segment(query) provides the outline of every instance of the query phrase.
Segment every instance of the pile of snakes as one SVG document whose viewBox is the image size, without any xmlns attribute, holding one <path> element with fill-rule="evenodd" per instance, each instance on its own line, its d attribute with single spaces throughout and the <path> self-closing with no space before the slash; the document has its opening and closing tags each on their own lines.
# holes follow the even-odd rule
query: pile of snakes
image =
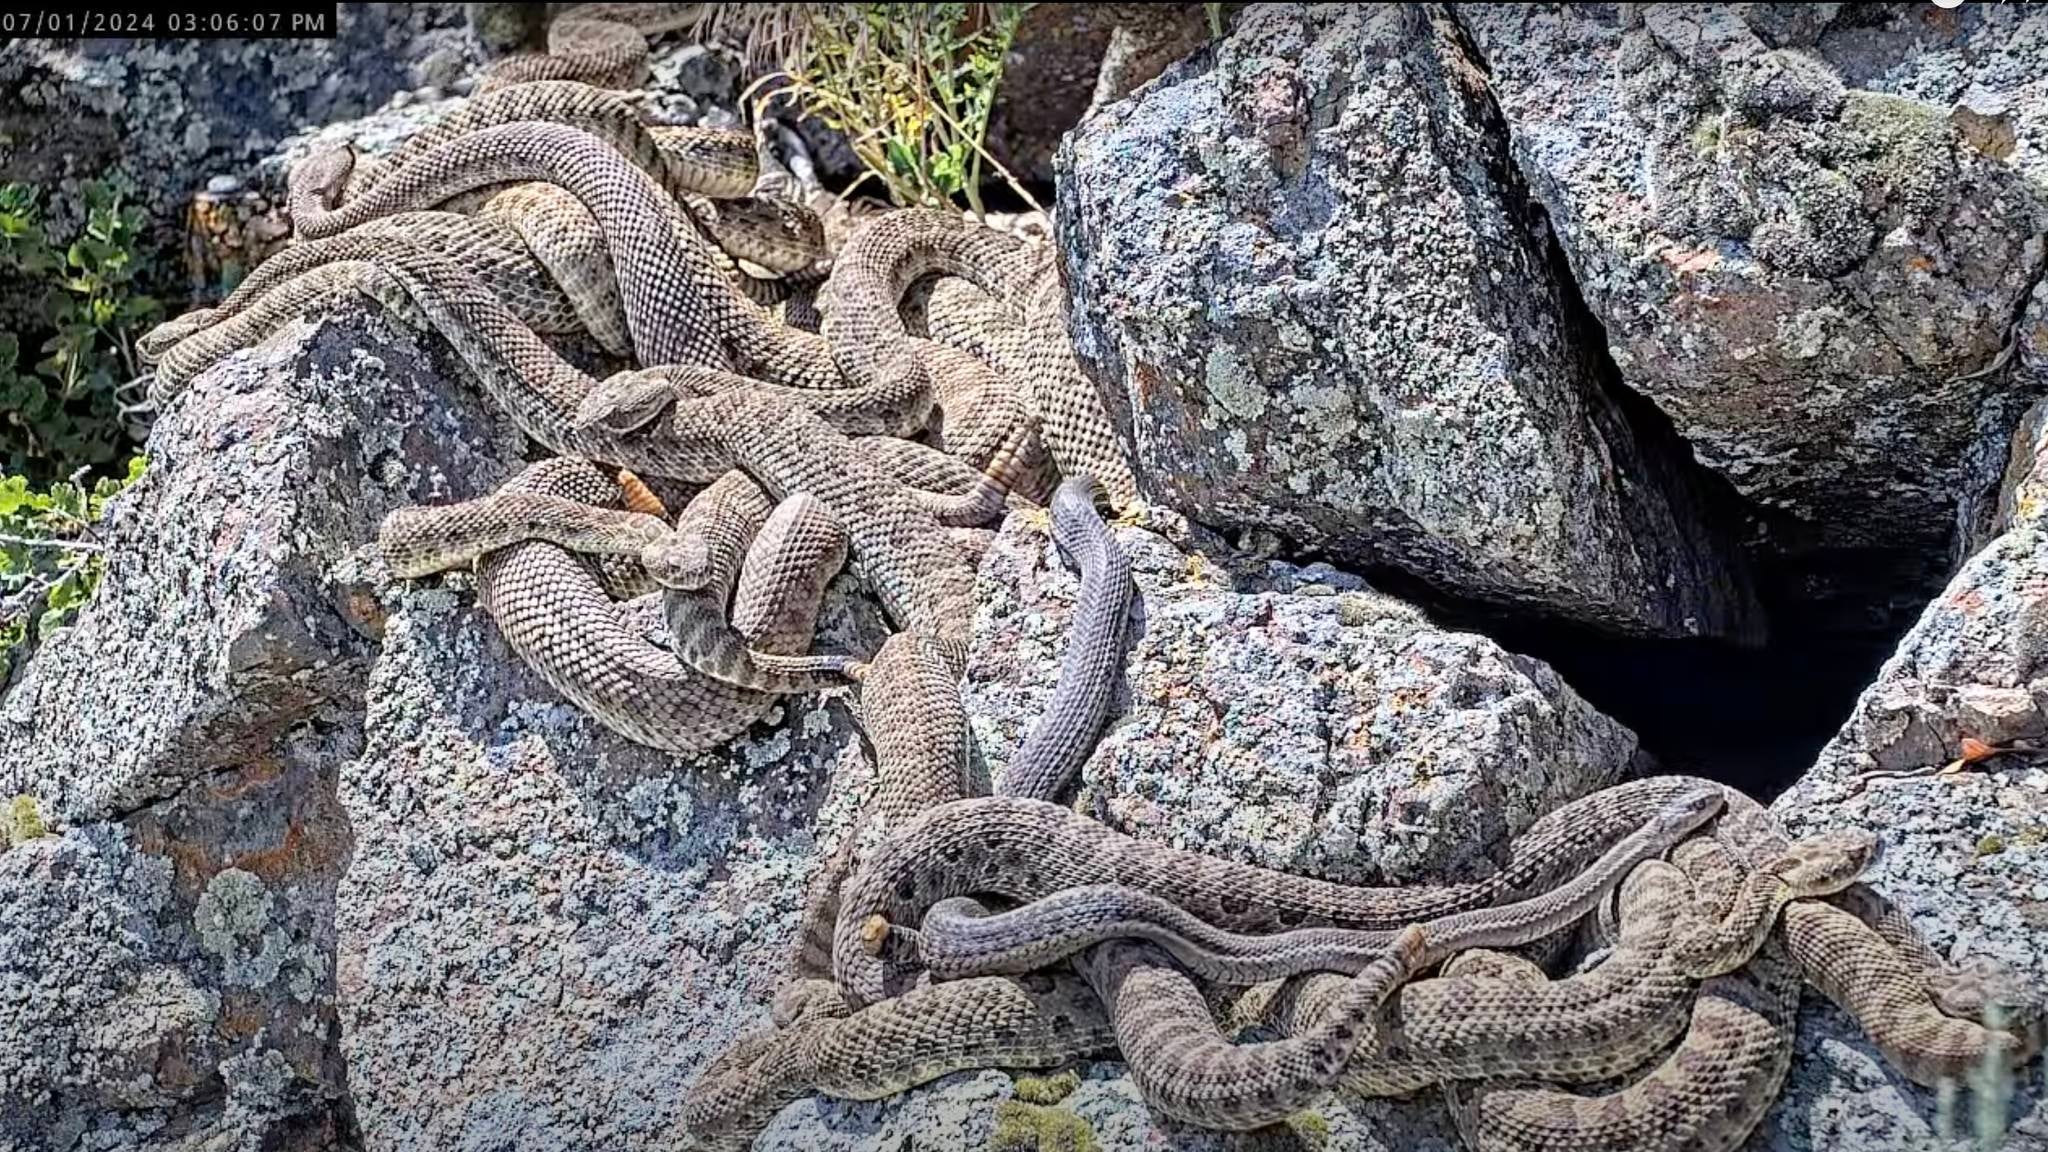
<svg viewBox="0 0 2048 1152">
<path fill-rule="evenodd" d="M 1732 1149 L 1757 1125 L 1787 1077 L 1800 989 L 1810 984 L 1855 1018 L 1898 1072 L 1925 1085 L 2031 1059 L 2040 1046 L 2041 998 L 1995 968 L 1949 966 L 1859 876 L 1877 852 L 1874 837 L 1849 831 L 1791 842 L 1752 799 L 1711 781 L 1670 775 L 1635 780 L 1570 803 L 1529 827 L 1486 880 L 1429 887 L 1347 887 L 1127 838 L 1059 803 L 1099 739 L 1119 674 L 1134 579 L 1100 504 L 1133 512 L 1138 485 L 1102 401 L 1075 361 L 1054 255 L 946 211 L 880 213 L 828 256 L 812 211 L 766 192 L 751 135 L 649 124 L 629 97 L 663 6 L 593 5 L 557 21 L 548 55 L 501 64 L 461 109 L 375 163 L 338 148 L 307 157 L 289 178 L 295 238 L 216 307 L 178 317 L 144 339 L 162 406 L 203 370 L 319 306 L 358 295 L 441 337 L 526 436 L 554 453 L 481 499 L 391 513 L 377 543 L 397 579 L 474 565 L 478 596 L 520 658 L 565 697 L 631 741 L 679 753 L 716 747 L 763 717 L 779 695 L 853 682 L 880 783 L 853 831 L 812 883 L 771 1020 L 701 1070 L 685 1103 L 688 1134 L 700 1147 L 746 1148 L 784 1104 L 808 1094 L 873 1100 L 960 1070 L 1043 1068 L 1118 1055 L 1154 1113 L 1195 1126 L 1242 1131 L 1284 1120 L 1330 1091 L 1394 1096 L 1440 1087 L 1467 1145 L 1481 1150 Z M 961 685 L 983 527 L 1014 505 L 1042 500 L 1081 586 L 1052 703 L 988 795 L 974 795 Z M 897 630 L 871 655 L 812 653 L 824 584 L 850 560 Z M 599 381 L 556 353 L 558 338 L 579 337 L 634 365 Z M 1558 979 L 1541 966 L 1583 946 L 1599 959 Z M 673 516 L 652 487 L 697 487 Z"/>
</svg>

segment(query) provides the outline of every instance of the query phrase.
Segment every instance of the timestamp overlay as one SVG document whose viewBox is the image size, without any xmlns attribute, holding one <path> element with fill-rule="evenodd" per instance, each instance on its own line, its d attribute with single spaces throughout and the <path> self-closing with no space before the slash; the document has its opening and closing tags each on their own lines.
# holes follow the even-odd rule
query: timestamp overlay
<svg viewBox="0 0 2048 1152">
<path fill-rule="evenodd" d="M 142 3 L 121 7 L 91 4 L 61 5 L 19 5 L 0 0 L 0 43 L 23 38 L 198 40 L 223 39 L 333 39 L 337 32 L 337 3 L 190 6 L 174 4 L 147 6 Z"/>
</svg>

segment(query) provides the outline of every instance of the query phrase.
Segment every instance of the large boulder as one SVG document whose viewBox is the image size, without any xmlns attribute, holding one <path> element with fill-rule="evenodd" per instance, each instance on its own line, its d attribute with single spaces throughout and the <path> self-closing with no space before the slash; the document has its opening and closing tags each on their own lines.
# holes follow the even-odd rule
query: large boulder
<svg viewBox="0 0 2048 1152">
<path fill-rule="evenodd" d="M 0 856 L 0 1144 L 12 1147 L 141 1146 L 156 1132 L 190 1132 L 196 1147 L 328 1148 L 349 1123 L 346 1075 L 335 1043 L 335 889 L 355 850 L 351 818 L 336 800 L 340 772 L 363 748 L 362 700 L 381 625 L 377 602 L 336 567 L 392 506 L 471 493 L 498 473 L 516 443 L 461 386 L 453 366 L 379 318 L 358 315 L 349 324 L 298 323 L 276 342 L 203 375 L 157 424 L 147 476 L 115 501 L 98 533 L 110 548 L 105 578 L 74 624 L 47 640 L 0 702 L 0 797 L 21 794 L 60 835 L 30 839 Z"/>
<path fill-rule="evenodd" d="M 1080 126 L 1062 150 L 1059 221 L 1077 346 L 1132 442 L 1144 492 L 1211 526 L 1269 532 L 1345 563 L 1397 569 L 1449 593 L 1634 635 L 1752 637 L 1757 623 L 1752 593 L 1669 444 L 1637 425 L 1603 386 L 1598 358 L 1513 175 L 1484 79 L 1442 12 L 1360 6 L 1258 5 L 1243 12 L 1229 38 Z"/>
<path fill-rule="evenodd" d="M 1920 6 L 1826 5 L 1795 15 L 1773 5 L 1542 6 L 1474 5 L 1459 8 L 1511 133 L 1513 160 L 1548 215 L 1625 385 L 1655 403 L 1699 457 L 1753 506 L 1783 586 L 1860 626 L 1882 626 L 1939 587 L 1953 561 L 1958 512 L 1995 479 L 2004 435 L 2044 378 L 2006 367 L 2001 355 L 2017 310 L 2044 267 L 2045 200 L 2021 169 L 2011 123 L 2048 73 L 2041 23 L 2018 6 L 1971 5 L 1969 13 L 1937 13 Z"/>
</svg>

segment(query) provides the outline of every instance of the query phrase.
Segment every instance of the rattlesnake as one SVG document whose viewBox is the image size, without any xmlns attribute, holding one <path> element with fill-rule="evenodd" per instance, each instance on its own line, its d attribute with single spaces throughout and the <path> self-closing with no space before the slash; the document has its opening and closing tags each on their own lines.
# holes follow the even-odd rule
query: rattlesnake
<svg viewBox="0 0 2048 1152">
<path fill-rule="evenodd" d="M 1555 879 L 1652 818 L 1684 785 L 1682 776 L 1619 786 L 1569 804 L 1537 821 L 1513 846 L 1508 864 L 1487 879 L 1433 888 L 1348 886 L 1284 873 L 1134 839 L 1053 804 L 1007 797 L 969 799 L 938 806 L 925 814 L 876 854 L 850 884 L 835 938 L 833 972 L 849 1002 L 858 1006 L 883 997 L 915 970 L 914 957 L 889 955 L 888 926 L 916 927 L 933 903 L 950 896 L 995 895 L 1022 902 L 1078 885 L 1112 883 L 1136 886 L 1171 900 L 1196 917 L 1235 932 L 1267 932 L 1319 924 L 1360 928 L 1394 928 L 1463 910 L 1499 903 L 1503 897 Z"/>
<path fill-rule="evenodd" d="M 1109 942 L 1092 947 L 1080 968 L 1111 1013 L 1123 1058 L 1150 1107 L 1176 1118 L 1213 1128 L 1248 1130 L 1284 1119 L 1330 1087 L 1362 1047 L 1369 1052 L 1377 1042 L 1379 1010 L 1398 981 L 1465 949 L 1528 943 L 1570 926 L 1633 867 L 1666 850 L 1713 815 L 1722 805 L 1719 790 L 1703 787 L 1682 795 L 1579 875 L 1553 891 L 1518 904 L 1454 913 L 1394 932 L 1328 1002 L 1284 1039 L 1240 1045 L 1217 1033 L 1200 989 L 1150 943 Z M 1301 951 L 1288 963 L 1316 963 L 1316 958 Z"/>
<path fill-rule="evenodd" d="M 1151 892 L 1125 885 L 1091 885 L 1064 889 L 1006 912 L 994 913 L 970 897 L 953 897 L 934 905 L 917 929 L 893 929 L 908 934 L 933 979 L 1033 971 L 1112 938 L 1138 938 L 1161 948 L 1192 973 L 1219 984 L 1252 984 L 1311 971 L 1355 973 L 1383 952 L 1397 930 L 1311 928 L 1252 935 L 1220 930 Z M 1458 938 L 1462 949 L 1511 947 L 1541 939 L 1576 922 L 1637 863 L 1662 854 L 1719 810 L 1722 800 L 1718 789 L 1702 788 L 1678 798 L 1567 883 L 1516 904 L 1496 905 L 1440 917 L 1431 923 L 1431 939 Z"/>
<path fill-rule="evenodd" d="M 737 686 L 684 663 L 644 634 L 661 594 L 624 604 L 612 600 L 585 553 L 593 551 L 586 517 L 556 518 L 563 534 L 543 540 L 549 500 L 586 508 L 616 501 L 619 488 L 585 460 L 560 457 L 533 464 L 492 495 L 462 504 L 401 510 L 386 518 L 379 535 L 387 561 L 399 575 L 414 576 L 476 560 L 479 600 L 522 660 L 559 692 L 612 729 L 644 745 L 679 752 L 704 751 L 734 737 L 771 708 L 775 696 Z M 703 490 L 684 512 L 677 531 L 705 531 L 715 522 L 738 531 L 710 534 L 725 543 L 709 557 L 720 594 L 735 587 L 734 626 L 748 641 L 770 651 L 799 652 L 808 648 L 825 582 L 844 560 L 844 542 L 815 503 L 798 496 L 775 508 L 744 475 L 731 474 Z M 650 516 L 658 533 L 669 527 Z"/>
<path fill-rule="evenodd" d="M 1110 707 L 1121 661 L 1125 628 L 1135 590 L 1130 562 L 1093 506 L 1098 485 L 1091 473 L 1071 475 L 1055 492 L 1051 506 L 1051 533 L 1056 546 L 1080 570 L 1080 585 L 1053 697 L 1044 715 L 1001 774 L 998 792 L 1011 795 L 1054 801 L 1088 757 Z"/>
<path fill-rule="evenodd" d="M 1348 1087 L 1389 1092 L 1411 1091 L 1457 1075 L 1495 1075 L 1520 1065 L 1546 1076 L 1591 1080 L 1636 1066 L 1675 1036 L 1683 1021 L 1689 983 L 1664 964 L 1664 949 L 1680 908 L 1678 891 L 1656 877 L 1630 877 L 1639 890 L 1623 922 L 1624 936 L 1614 955 L 1588 975 L 1558 982 L 1534 997 L 1522 990 L 1444 978 L 1408 984 L 1398 992 L 1399 1018 L 1379 1024 L 1371 1049 L 1352 1055 L 1343 1081 Z M 923 1014 L 978 1022 L 982 1003 L 1015 1004 L 1017 983 L 1003 977 L 986 976 L 916 988 L 835 1019 L 829 1014 L 745 1042 L 752 1058 L 721 1060 L 701 1073 L 690 1094 L 686 1123 L 699 1141 L 719 1148 L 741 1145 L 775 1108 L 808 1088 L 842 1096 L 848 1081 L 858 1082 L 858 1098 L 871 1098 L 921 1082 L 900 1074 L 906 1058 L 889 1047 L 898 1036 L 879 1022 L 891 1020 L 896 1006 L 914 1000 Z M 974 1024 L 946 1039 L 955 1051 L 1004 1050 L 984 1066 L 1041 1067 L 1108 1048 L 1097 1029 L 1033 1029 L 1049 1046 L 1019 1054 Z M 1589 844 L 1575 841 L 1583 828 L 1539 822 L 1511 848 L 1509 873 L 1534 879 L 1567 867 Z M 1573 816 L 1650 814 L 1707 783 L 1688 778 L 1666 778 L 1622 787 L 1581 801 Z M 1504 886 L 1434 890 L 1356 890 L 1383 899 L 1395 916 L 1407 909 L 1479 907 Z M 821 1036 L 830 1036 L 843 1064 L 807 1070 L 812 1083 L 779 1069 L 802 1062 L 794 1054 Z M 1285 1021 L 1326 1018 L 1330 1000 L 1292 997 L 1276 1013 Z M 1242 875 L 1263 871 L 1214 859 L 1251 899 L 1264 898 Z M 1054 838 L 1041 841 L 1040 857 L 1049 862 L 1060 860 L 1066 846 Z M 1349 981 L 1331 977 L 1302 986 L 1316 995 Z M 1023 982 L 1067 979 L 1056 969 L 1016 978 Z M 1127 1011 L 1158 1003 L 1139 995 Z M 901 834 L 877 855 L 887 855 L 906 838 Z M 1608 828 L 1604 823 L 1586 836 L 1597 841 Z M 1282 882 L 1319 885 L 1296 876 Z"/>
<path fill-rule="evenodd" d="M 936 383 L 946 372 L 972 371 L 984 361 L 912 335 L 899 314 L 901 299 L 914 281 L 936 272 L 967 279 L 1015 311 L 1022 321 L 1023 348 L 1009 351 L 1008 360 L 1023 369 L 1013 384 L 1029 407 L 1051 456 L 1064 475 L 1091 474 L 1120 512 L 1137 501 L 1135 478 L 1101 397 L 1075 361 L 1066 326 L 1065 294 L 1049 250 L 1036 250 L 995 229 L 967 224 L 958 215 L 935 210 L 906 209 L 883 214 L 855 230 L 839 253 L 828 285 L 831 303 L 822 328 L 843 373 L 852 381 L 869 381 L 894 362 L 914 365 Z"/>
<path fill-rule="evenodd" d="M 700 127 L 648 125 L 632 102 L 616 93 L 570 81 L 537 81 L 477 95 L 448 116 L 416 133 L 385 157 L 357 156 L 340 190 L 306 178 L 291 182 L 289 206 L 304 235 L 318 235 L 300 222 L 317 220 L 332 203 L 353 201 L 445 143 L 486 128 L 517 122 L 542 122 L 576 128 L 595 136 L 648 174 L 728 253 L 774 272 L 795 272 L 817 265 L 826 255 L 823 225 L 809 207 L 783 199 L 752 194 L 759 169 L 753 138 L 745 133 Z"/>
<path fill-rule="evenodd" d="M 1069 630 L 1068 652 L 1048 714 L 1011 767 L 1011 774 L 1056 785 L 1091 747 L 1114 690 L 1113 675 L 1121 647 L 1122 627 L 1134 591 L 1128 563 L 1094 505 L 1094 478 L 1079 474 L 1063 483 L 1052 506 L 1052 530 L 1082 570 L 1082 586 Z M 868 844 L 876 843 L 926 808 L 970 794 L 965 771 L 967 724 L 956 690 L 941 699 L 936 683 L 926 690 L 921 704 L 911 695 L 900 707 L 922 714 L 899 732 L 870 723 L 880 785 L 874 801 L 806 891 L 803 917 L 789 967 L 797 981 L 829 974 L 841 889 Z M 887 669 L 879 655 L 862 688 L 863 709 L 872 695 L 881 706 L 902 693 L 902 672 L 881 677 Z M 929 681 L 937 676 L 927 655 L 923 675 Z M 945 717 L 943 725 L 929 718 L 934 711 Z"/>
<path fill-rule="evenodd" d="M 1404 988 L 1377 1023 L 1377 1034 L 1342 1071 L 1345 1087 L 1365 1095 L 1410 1091 L 1418 1074 L 1439 1081 L 1532 1073 L 1556 1060 L 1550 1049 L 1576 1037 L 1581 1044 L 1630 1003 L 1621 997 L 1594 1001 L 1563 1013 L 1524 994 L 1505 1017 L 1483 984 L 1464 986 L 1468 996 L 1446 1007 L 1415 985 Z M 1198 1053 L 1238 1052 L 1217 1031 L 1191 980 L 1170 970 L 1152 976 L 1148 988 L 1155 994 L 1136 1004 L 1114 1007 L 1121 1050 L 1150 1102 L 1173 1115 L 1212 1127 L 1247 1128 L 1279 1119 L 1328 1083 L 1277 1083 L 1257 1078 L 1241 1054 L 1230 1057 L 1239 1082 L 1264 1084 L 1278 1099 L 1265 1100 L 1210 1084 L 1218 1098 L 1205 1104 L 1189 1098 L 1189 1084 L 1211 1082 Z M 1582 878 L 1536 915 L 1504 916 L 1486 912 L 1461 914 L 1470 943 L 1527 943 L 1566 925 L 1589 908 L 1600 889 Z M 1796 870 L 1806 882 L 1801 896 L 1836 890 L 1852 882 L 1870 855 L 1851 842 L 1820 840 L 1793 845 L 1786 854 L 1803 862 Z M 1329 1013 L 1354 997 L 1349 982 L 1327 974 L 1305 982 L 1284 1012 L 1290 1037 L 1318 1036 Z M 1632 852 L 1610 852 L 1588 875 L 1610 885 L 1622 870 L 1671 845 L 1720 807 L 1721 791 L 1707 788 L 1712 807 L 1686 821 L 1663 817 L 1660 837 L 1647 844 L 1633 836 Z M 1769 902 L 1738 901 L 1728 915 L 1764 921 L 1777 910 Z M 1658 963 L 1668 971 L 1675 967 L 1674 938 L 1666 936 Z M 1676 920 L 1692 913 L 1682 894 L 1674 895 Z M 1295 965 L 1314 958 L 1295 956 Z"/>
<path fill-rule="evenodd" d="M 559 335 L 584 332 L 612 356 L 630 356 L 631 344 L 623 322 L 615 275 L 601 239 L 594 246 L 584 242 L 589 234 L 577 227 L 548 229 L 531 244 L 520 220 L 499 214 L 501 204 L 514 217 L 525 217 L 525 209 L 511 210 L 513 205 L 568 196 L 550 185 L 530 184 L 510 189 L 474 216 L 438 211 L 407 212 L 370 221 L 353 230 L 356 237 L 390 237 L 434 250 L 484 277 L 516 316 L 538 333 Z M 230 337 L 205 332 L 254 307 L 279 286 L 335 258 L 336 246 L 316 242 L 291 245 L 263 260 L 219 305 L 186 313 L 156 326 L 137 340 L 137 351 L 160 370 L 160 391 L 166 392 L 239 346 Z M 567 204 L 551 203 L 554 212 L 567 215 Z"/>
<path fill-rule="evenodd" d="M 547 79 L 579 80 L 607 87 L 628 87 L 642 82 L 647 74 L 647 36 L 691 26 L 700 19 L 706 6 L 696 3 L 590 3 L 575 5 L 559 14 L 547 28 L 548 54 L 512 57 L 493 64 L 479 84 L 479 92 L 487 92 L 503 86 Z"/>
<path fill-rule="evenodd" d="M 842 380 L 823 339 L 773 323 L 721 273 L 711 247 L 652 178 L 610 146 L 580 129 L 541 123 L 511 123 L 472 131 L 421 153 L 355 201 L 327 211 L 310 205 L 332 202 L 354 161 L 348 150 L 335 150 L 307 158 L 291 174 L 309 205 L 294 221 L 301 235 L 311 238 L 341 232 L 379 216 L 425 208 L 481 186 L 534 180 L 561 185 L 580 201 L 603 230 L 636 354 L 644 365 L 709 365 L 800 388 L 838 387 Z"/>
</svg>

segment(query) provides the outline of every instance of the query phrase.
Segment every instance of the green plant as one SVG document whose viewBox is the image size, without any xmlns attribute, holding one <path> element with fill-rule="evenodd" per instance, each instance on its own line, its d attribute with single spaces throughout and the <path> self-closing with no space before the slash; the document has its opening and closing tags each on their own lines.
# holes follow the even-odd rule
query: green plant
<svg viewBox="0 0 2048 1152">
<path fill-rule="evenodd" d="M 0 331 L 0 470 L 46 485 L 82 466 L 103 471 L 129 453 L 117 389 L 141 373 L 133 338 L 162 312 L 158 302 L 141 291 L 139 247 L 146 221 L 142 209 L 125 203 L 119 182 L 102 178 L 84 188 L 85 217 L 78 234 L 62 245 L 52 244 L 43 223 L 39 189 L 21 183 L 0 184 L 0 270 L 22 279 L 41 315 L 40 359 L 30 366 L 22 364 L 24 334 Z"/>
<path fill-rule="evenodd" d="M 140 456 L 131 459 L 124 479 L 100 479 L 87 489 L 81 475 L 38 491 L 22 476 L 0 477 L 0 659 L 30 639 L 39 639 L 65 624 L 96 588 L 104 567 L 105 546 L 93 533 L 108 500 L 142 474 L 146 462 Z"/>
<path fill-rule="evenodd" d="M 880 180 L 892 200 L 905 206 L 941 204 L 961 195 L 977 216 L 984 214 L 980 191 L 986 165 L 1036 209 L 1036 201 L 985 148 L 985 138 L 1007 55 L 1029 4 L 840 4 L 717 6 L 755 10 L 721 18 L 749 23 L 755 55 L 768 55 L 780 69 L 755 87 L 775 85 L 775 93 L 844 134 L 870 177 Z"/>
</svg>

